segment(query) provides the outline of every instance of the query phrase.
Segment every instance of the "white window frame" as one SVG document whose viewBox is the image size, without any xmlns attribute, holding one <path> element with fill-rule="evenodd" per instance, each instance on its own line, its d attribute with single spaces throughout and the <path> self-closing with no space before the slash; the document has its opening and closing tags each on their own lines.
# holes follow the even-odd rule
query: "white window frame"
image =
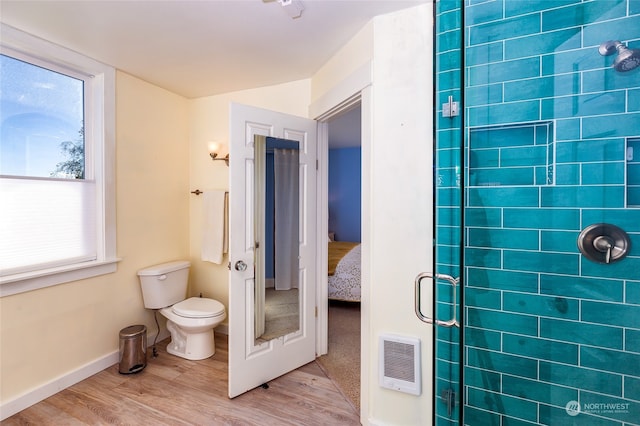
<svg viewBox="0 0 640 426">
<path fill-rule="evenodd" d="M 116 205 L 115 182 L 115 69 L 78 53 L 0 23 L 0 52 L 15 57 L 14 51 L 35 58 L 41 65 L 46 63 L 91 76 L 89 85 L 91 94 L 86 102 L 91 102 L 85 109 L 87 116 L 84 120 L 92 120 L 93 134 L 85 136 L 93 155 L 93 167 L 96 186 L 96 225 L 97 259 L 92 261 L 8 275 L 0 277 L 0 297 L 7 296 L 115 272 L 119 260 L 116 256 Z"/>
</svg>

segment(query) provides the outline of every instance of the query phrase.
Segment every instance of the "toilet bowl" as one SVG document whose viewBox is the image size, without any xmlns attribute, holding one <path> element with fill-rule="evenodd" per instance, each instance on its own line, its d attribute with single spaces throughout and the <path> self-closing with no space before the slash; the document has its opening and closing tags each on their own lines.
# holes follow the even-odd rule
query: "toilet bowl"
<svg viewBox="0 0 640 426">
<path fill-rule="evenodd" d="M 167 329 L 171 334 L 171 340 L 167 347 L 167 352 L 173 355 L 192 360 L 200 360 L 212 356 L 215 352 L 214 328 L 220 324 L 226 317 L 225 308 L 223 304 L 213 299 L 198 297 L 193 297 L 185 299 L 187 291 L 188 273 L 190 265 L 189 261 L 174 261 L 149 267 L 138 271 L 145 308 L 157 310 L 167 319 Z"/>
<path fill-rule="evenodd" d="M 210 357 L 215 354 L 215 345 L 214 328 L 220 324 L 226 317 L 224 305 L 213 299 L 193 297 L 160 310 L 160 314 L 167 318 L 167 328 L 171 335 L 171 340 L 166 349 L 170 354 L 192 360 L 200 360 Z"/>
</svg>

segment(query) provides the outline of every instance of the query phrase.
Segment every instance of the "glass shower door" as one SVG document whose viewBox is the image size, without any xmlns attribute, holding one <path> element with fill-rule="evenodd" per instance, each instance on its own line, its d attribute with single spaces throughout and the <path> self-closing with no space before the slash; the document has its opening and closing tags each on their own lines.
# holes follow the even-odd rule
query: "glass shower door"
<svg viewBox="0 0 640 426">
<path fill-rule="evenodd" d="M 436 1 L 436 100 L 438 107 L 436 142 L 436 273 L 460 277 L 458 293 L 460 329 L 438 327 L 435 344 L 436 367 L 434 388 L 436 424 L 501 425 L 640 425 L 640 66 L 640 27 L 640 4 L 637 0 L 551 1 L 496 0 L 492 1 Z M 453 295 L 446 281 L 436 280 L 436 314 L 444 316 L 452 309 Z"/>
</svg>

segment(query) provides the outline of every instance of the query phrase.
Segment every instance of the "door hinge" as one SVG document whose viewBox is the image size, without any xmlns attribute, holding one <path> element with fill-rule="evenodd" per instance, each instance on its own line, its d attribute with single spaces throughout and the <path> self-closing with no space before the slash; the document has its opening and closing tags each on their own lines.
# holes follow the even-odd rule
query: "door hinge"
<svg viewBox="0 0 640 426">
<path fill-rule="evenodd" d="M 319 170 L 319 161 L 320 160 L 316 159 L 316 170 Z"/>
<path fill-rule="evenodd" d="M 459 109 L 459 103 L 453 101 L 453 96 L 449 96 L 448 98 L 448 102 L 443 104 L 442 105 L 442 116 L 445 117 L 451 118 L 452 117 L 458 116 L 460 114 Z"/>
<path fill-rule="evenodd" d="M 317 319 L 318 315 L 318 308 L 316 305 L 315 310 L 315 316 Z"/>
</svg>

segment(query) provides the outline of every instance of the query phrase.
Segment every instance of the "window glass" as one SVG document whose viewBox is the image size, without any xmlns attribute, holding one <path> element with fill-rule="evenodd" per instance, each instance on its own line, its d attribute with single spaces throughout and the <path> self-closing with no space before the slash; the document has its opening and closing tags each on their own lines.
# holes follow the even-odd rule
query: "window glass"
<svg viewBox="0 0 640 426">
<path fill-rule="evenodd" d="M 85 178 L 84 103 L 84 81 L 66 74 L 37 66 L 6 55 L 0 55 L 0 138 L 0 174 L 7 176 L 22 176 L 50 178 L 81 179 Z"/>
<path fill-rule="evenodd" d="M 117 268 L 116 248 L 115 201 L 115 69 L 78 53 L 0 23 L 0 297 L 11 295 L 115 272 Z"/>
</svg>

